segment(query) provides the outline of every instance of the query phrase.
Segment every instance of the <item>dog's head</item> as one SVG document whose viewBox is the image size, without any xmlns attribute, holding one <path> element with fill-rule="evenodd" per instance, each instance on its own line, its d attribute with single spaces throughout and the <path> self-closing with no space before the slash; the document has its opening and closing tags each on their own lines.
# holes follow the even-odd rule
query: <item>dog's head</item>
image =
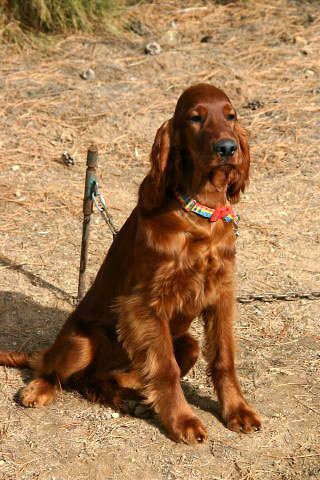
<svg viewBox="0 0 320 480">
<path fill-rule="evenodd" d="M 249 177 L 250 157 L 246 131 L 239 124 L 235 110 L 226 94 L 221 90 L 208 84 L 199 84 L 186 89 L 178 100 L 173 118 L 165 122 L 159 129 L 155 138 L 151 153 L 151 170 L 141 185 L 139 193 L 139 204 L 148 211 L 162 205 L 166 191 L 174 190 L 182 186 L 187 193 L 192 193 L 187 189 L 196 190 L 204 181 L 213 180 L 217 171 L 223 169 L 227 174 L 227 197 L 233 204 L 239 200 L 240 192 L 244 190 Z"/>
</svg>

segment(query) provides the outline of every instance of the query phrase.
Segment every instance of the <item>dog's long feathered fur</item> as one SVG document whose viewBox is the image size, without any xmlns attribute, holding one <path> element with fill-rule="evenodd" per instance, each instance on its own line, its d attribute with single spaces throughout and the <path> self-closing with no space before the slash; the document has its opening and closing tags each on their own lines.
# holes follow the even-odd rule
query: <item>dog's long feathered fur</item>
<svg viewBox="0 0 320 480">
<path fill-rule="evenodd" d="M 199 315 L 203 318 L 206 338 L 205 353 L 210 374 L 220 402 L 222 415 L 228 427 L 234 430 L 248 432 L 260 427 L 259 419 L 242 395 L 235 371 L 232 325 L 234 314 L 234 279 L 235 237 L 232 225 L 220 220 L 214 223 L 182 209 L 174 194 L 175 189 L 183 192 L 212 208 L 224 206 L 227 202 L 236 203 L 248 180 L 250 159 L 246 133 L 238 123 L 233 106 L 224 92 L 210 85 L 202 84 L 188 88 L 179 98 L 173 118 L 164 123 L 157 132 L 151 154 L 151 170 L 140 186 L 138 203 L 114 241 L 88 293 L 65 323 L 52 346 L 46 350 L 34 353 L 0 353 L 0 363 L 17 367 L 32 367 L 36 377 L 21 391 L 21 401 L 26 406 L 39 406 L 49 404 L 54 398 L 58 387 L 69 382 L 88 396 L 91 400 L 114 401 L 115 386 L 140 390 L 159 415 L 169 434 L 175 440 L 190 443 L 204 440 L 207 436 L 205 428 L 187 403 L 180 385 L 180 378 L 188 372 L 198 358 L 199 344 L 188 332 L 192 320 Z M 219 139 L 234 139 L 238 149 L 226 162 L 212 148 Z"/>
</svg>

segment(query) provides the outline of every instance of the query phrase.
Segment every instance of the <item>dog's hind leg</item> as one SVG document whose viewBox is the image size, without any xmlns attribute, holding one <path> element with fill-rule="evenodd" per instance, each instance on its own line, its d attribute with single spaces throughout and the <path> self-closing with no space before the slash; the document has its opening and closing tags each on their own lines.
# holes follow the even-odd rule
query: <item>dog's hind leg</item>
<svg viewBox="0 0 320 480">
<path fill-rule="evenodd" d="M 59 335 L 53 346 L 46 351 L 42 352 L 31 361 L 31 367 L 36 371 L 36 378 L 20 391 L 20 399 L 22 404 L 27 407 L 39 407 L 49 405 L 54 399 L 58 390 L 61 389 L 61 385 L 67 381 L 72 375 L 86 368 L 92 361 L 94 353 L 92 343 L 90 338 L 76 334 L 70 335 Z"/>
</svg>

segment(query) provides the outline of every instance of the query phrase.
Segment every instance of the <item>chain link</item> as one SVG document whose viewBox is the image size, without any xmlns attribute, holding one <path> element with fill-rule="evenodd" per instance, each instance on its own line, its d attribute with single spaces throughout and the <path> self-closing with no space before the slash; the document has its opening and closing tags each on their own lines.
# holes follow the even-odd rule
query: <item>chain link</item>
<svg viewBox="0 0 320 480">
<path fill-rule="evenodd" d="M 320 298 L 320 291 L 311 291 L 309 292 L 298 292 L 276 293 L 267 293 L 259 294 L 253 295 L 255 294 L 242 295 L 237 297 L 237 301 L 240 303 L 245 304 L 256 302 L 266 302 L 266 303 L 270 302 L 279 301 L 292 301 L 302 299 L 311 300 L 315 300 Z"/>
<path fill-rule="evenodd" d="M 92 199 L 94 203 L 100 214 L 105 221 L 111 232 L 113 236 L 114 239 L 118 233 L 118 231 L 113 222 L 112 216 L 111 215 L 108 211 L 107 209 L 105 200 L 99 190 L 98 183 L 95 182 L 92 193 Z"/>
</svg>

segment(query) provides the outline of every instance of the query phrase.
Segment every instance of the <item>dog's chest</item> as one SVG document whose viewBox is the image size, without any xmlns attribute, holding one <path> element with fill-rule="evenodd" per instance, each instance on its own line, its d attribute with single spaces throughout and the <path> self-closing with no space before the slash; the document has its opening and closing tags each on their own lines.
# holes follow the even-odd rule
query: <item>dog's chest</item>
<svg viewBox="0 0 320 480">
<path fill-rule="evenodd" d="M 158 269 L 155 275 L 156 290 L 153 288 L 153 306 L 157 308 L 159 312 L 170 317 L 179 314 L 194 317 L 200 314 L 207 306 L 215 303 L 220 290 L 227 276 L 229 277 L 231 272 L 235 253 L 234 234 L 228 230 L 223 231 L 214 236 L 198 235 L 189 236 L 181 253 L 169 260 Z"/>
</svg>

